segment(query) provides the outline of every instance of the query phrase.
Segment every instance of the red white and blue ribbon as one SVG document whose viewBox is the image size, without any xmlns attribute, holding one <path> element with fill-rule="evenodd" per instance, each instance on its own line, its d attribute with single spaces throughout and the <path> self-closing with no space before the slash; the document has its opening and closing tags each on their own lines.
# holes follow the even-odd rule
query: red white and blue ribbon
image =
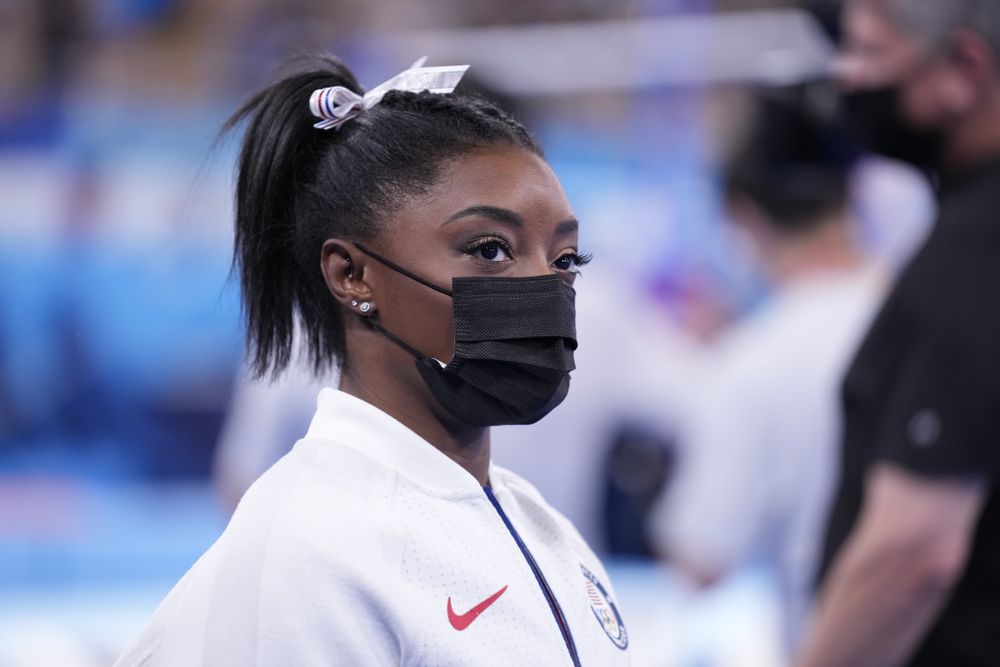
<svg viewBox="0 0 1000 667">
<path fill-rule="evenodd" d="M 469 65 L 424 67 L 427 57 L 423 57 L 407 69 L 362 95 L 342 86 L 336 86 L 319 89 L 313 92 L 310 98 L 310 109 L 313 115 L 321 119 L 314 127 L 327 130 L 337 127 L 350 119 L 380 103 L 385 94 L 391 90 L 398 90 L 414 92 L 425 91 L 438 94 L 451 93 L 465 74 Z"/>
</svg>

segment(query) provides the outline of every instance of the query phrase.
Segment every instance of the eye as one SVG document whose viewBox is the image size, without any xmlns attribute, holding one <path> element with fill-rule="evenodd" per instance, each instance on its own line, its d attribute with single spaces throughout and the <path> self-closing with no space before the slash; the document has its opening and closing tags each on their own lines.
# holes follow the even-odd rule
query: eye
<svg viewBox="0 0 1000 667">
<path fill-rule="evenodd" d="M 499 242 L 491 241 L 480 246 L 477 249 L 478 256 L 489 261 L 503 261 L 509 258 L 507 254 Z"/>
<path fill-rule="evenodd" d="M 579 268 L 589 263 L 592 259 L 592 255 L 589 253 L 580 254 L 575 252 L 569 252 L 559 257 L 552 265 L 559 270 L 566 271 L 578 272 Z"/>
<path fill-rule="evenodd" d="M 464 250 L 466 253 L 478 259 L 490 262 L 505 262 L 511 260 L 511 254 L 509 246 L 506 242 L 498 238 L 485 238 L 476 241 Z"/>
</svg>

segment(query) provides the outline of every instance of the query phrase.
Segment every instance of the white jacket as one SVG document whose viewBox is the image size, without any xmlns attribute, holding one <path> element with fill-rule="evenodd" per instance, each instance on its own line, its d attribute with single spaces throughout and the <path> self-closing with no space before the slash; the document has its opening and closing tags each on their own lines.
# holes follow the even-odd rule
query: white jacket
<svg viewBox="0 0 1000 667">
<path fill-rule="evenodd" d="M 490 488 L 484 489 L 460 466 L 386 413 L 344 392 L 323 389 L 308 435 L 249 489 L 223 534 L 169 593 L 137 641 L 116 664 L 126 666 L 221 667 L 343 665 L 573 665 L 573 652 L 581 665 L 628 665 L 628 640 L 606 572 L 571 524 L 549 506 L 532 486 L 509 471 L 491 465 Z"/>
</svg>

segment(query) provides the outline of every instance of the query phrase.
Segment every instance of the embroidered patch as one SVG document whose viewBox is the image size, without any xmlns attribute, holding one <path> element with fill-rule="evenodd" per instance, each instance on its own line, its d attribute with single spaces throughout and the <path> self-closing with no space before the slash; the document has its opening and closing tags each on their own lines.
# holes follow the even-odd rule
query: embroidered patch
<svg viewBox="0 0 1000 667">
<path fill-rule="evenodd" d="M 612 642 L 620 649 L 625 650 L 628 645 L 628 634 L 617 608 L 608 595 L 607 591 L 594 574 L 581 564 L 581 569 L 585 579 L 588 600 L 590 604 L 592 612 L 604 631 Z"/>
</svg>

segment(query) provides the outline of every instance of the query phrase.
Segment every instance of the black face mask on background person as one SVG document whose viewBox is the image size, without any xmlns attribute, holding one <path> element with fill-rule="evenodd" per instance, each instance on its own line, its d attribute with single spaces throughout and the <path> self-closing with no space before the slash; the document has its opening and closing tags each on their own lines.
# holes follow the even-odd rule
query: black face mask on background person
<svg viewBox="0 0 1000 667">
<path fill-rule="evenodd" d="M 396 272 L 453 299 L 455 342 L 454 356 L 448 365 L 426 356 L 384 328 L 374 316 L 368 320 L 373 327 L 415 357 L 418 370 L 434 397 L 446 411 L 462 423 L 478 427 L 535 423 L 561 403 L 567 394 L 571 371 L 575 368 L 573 353 L 577 346 L 575 326 L 575 291 L 556 275 L 524 277 L 455 277 L 449 291 L 418 276 L 355 242 L 360 250 Z"/>
<path fill-rule="evenodd" d="M 940 162 L 944 145 L 944 133 L 940 130 L 914 127 L 904 116 L 902 109 L 902 93 L 900 84 L 892 84 L 876 88 L 852 91 L 841 94 L 841 114 L 846 128 L 863 148 L 880 155 L 905 162 L 925 171 L 935 170 Z"/>
</svg>

